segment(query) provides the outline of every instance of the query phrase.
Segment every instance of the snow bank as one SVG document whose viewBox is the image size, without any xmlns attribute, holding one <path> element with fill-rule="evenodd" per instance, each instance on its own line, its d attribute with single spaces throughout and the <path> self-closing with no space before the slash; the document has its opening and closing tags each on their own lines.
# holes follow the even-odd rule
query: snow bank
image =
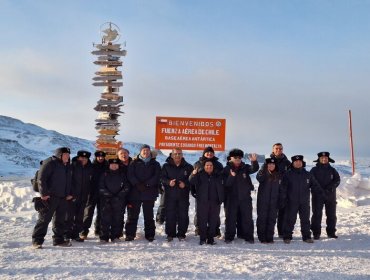
<svg viewBox="0 0 370 280">
<path fill-rule="evenodd" d="M 370 205 L 370 185 L 369 178 L 363 178 L 359 173 L 355 173 L 352 177 L 347 177 L 345 176 L 341 177 L 341 183 L 337 190 L 337 194 L 338 206 L 346 208 L 360 206 Z"/>
<path fill-rule="evenodd" d="M 10 213 L 14 214 L 19 213 L 32 211 L 33 207 L 32 198 L 36 195 L 32 188 L 28 179 L 16 181 L 6 181 L 0 182 L 0 212 Z"/>
<path fill-rule="evenodd" d="M 215 246 L 198 246 L 199 237 L 194 236 L 193 218 L 194 214 L 194 202 L 191 198 L 189 231 L 185 242 L 174 241 L 168 244 L 163 226 L 156 226 L 156 240 L 152 243 L 148 243 L 143 236 L 143 219 L 139 219 L 138 236 L 135 241 L 101 245 L 96 237 L 91 236 L 83 243 L 74 242 L 71 248 L 56 248 L 52 246 L 50 226 L 42 251 L 31 249 L 31 235 L 37 216 L 31 201 L 34 194 L 28 179 L 9 181 L 0 181 L 0 226 L 1 230 L 0 241 L 0 279 L 163 279 L 334 279 L 370 279 L 370 273 L 370 194 L 368 178 L 363 178 L 358 174 L 346 177 L 341 174 L 342 182 L 338 189 L 338 240 L 324 238 L 309 245 L 301 241 L 299 219 L 296 224 L 293 241 L 288 245 L 276 238 L 274 244 L 267 245 L 258 243 L 248 244 L 238 238 L 231 244 L 225 244 L 221 238 Z M 253 200 L 255 204 L 256 196 L 253 192 Z"/>
</svg>

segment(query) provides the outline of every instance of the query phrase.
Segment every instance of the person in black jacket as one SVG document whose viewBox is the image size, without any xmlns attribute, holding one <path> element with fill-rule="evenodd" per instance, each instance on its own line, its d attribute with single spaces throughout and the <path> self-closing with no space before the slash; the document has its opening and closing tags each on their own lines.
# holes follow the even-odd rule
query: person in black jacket
<svg viewBox="0 0 370 280">
<path fill-rule="evenodd" d="M 141 205 L 143 208 L 145 238 L 150 242 L 154 241 L 155 233 L 155 226 L 153 208 L 158 195 L 158 187 L 160 179 L 161 168 L 160 165 L 152 155 L 149 145 L 143 145 L 140 150 L 140 154 L 135 157 L 128 167 L 128 178 L 132 186 L 131 190 L 128 197 L 128 206 L 127 204 L 128 216 L 125 227 L 126 233 L 126 241 L 132 241 L 136 236 L 137 226 Z"/>
<path fill-rule="evenodd" d="M 204 245 L 206 243 L 214 246 L 216 243 L 214 239 L 216 233 L 217 221 L 219 220 L 220 210 L 220 206 L 224 199 L 224 189 L 222 175 L 214 171 L 214 164 L 212 159 L 205 159 L 203 169 L 194 169 L 189 178 L 190 182 L 195 189 L 197 205 L 197 212 L 199 227 L 200 245 Z"/>
<path fill-rule="evenodd" d="M 329 164 L 336 162 L 330 158 L 330 152 L 318 152 L 318 159 L 313 162 L 317 162 L 316 166 L 312 168 L 310 172 L 317 180 L 324 191 L 324 199 L 313 192 L 312 195 L 312 207 L 311 228 L 313 235 L 316 240 L 320 239 L 321 231 L 321 226 L 323 207 L 325 204 L 325 210 L 327 219 L 325 220 L 327 225 L 326 230 L 327 236 L 330 238 L 339 238 L 336 234 L 336 224 L 337 220 L 336 213 L 336 189 L 340 183 L 340 177 L 337 171 Z"/>
<path fill-rule="evenodd" d="M 214 172 L 221 174 L 222 174 L 223 166 L 215 155 L 215 151 L 214 150 L 210 145 L 203 150 L 203 154 L 202 155 L 196 163 L 195 161 L 193 168 L 199 170 L 203 169 L 205 161 L 210 160 L 213 162 L 214 170 Z M 199 231 L 197 216 L 197 200 L 195 200 L 195 213 L 194 217 L 195 235 L 198 235 Z M 221 226 L 220 218 L 217 223 L 216 231 L 216 235 L 214 236 L 221 237 L 220 224 Z M 193 197 L 196 197 L 195 193 L 192 193 Z M 195 190 L 194 186 L 191 190 Z"/>
<path fill-rule="evenodd" d="M 109 241 L 114 242 L 118 241 L 120 237 L 123 220 L 123 209 L 127 195 L 130 190 L 130 185 L 126 176 L 119 167 L 120 161 L 118 158 L 108 159 L 109 166 L 109 170 L 105 172 L 101 175 L 99 187 L 101 208 L 101 221 L 100 242 L 105 243 Z"/>
<path fill-rule="evenodd" d="M 33 247 L 38 249 L 42 247 L 49 223 L 53 219 L 53 246 L 71 246 L 70 242 L 64 239 L 65 225 L 65 217 L 67 209 L 67 200 L 71 200 L 73 197 L 71 194 L 72 174 L 72 170 L 70 166 L 70 149 L 66 147 L 62 147 L 57 149 L 54 156 L 44 161 L 40 169 L 38 178 L 39 192 L 43 201 L 47 201 L 48 206 L 47 211 L 39 212 L 39 216 L 33 231 L 32 238 Z"/>
<path fill-rule="evenodd" d="M 291 242 L 295 223 L 297 218 L 297 214 L 299 214 L 301 225 L 301 232 L 303 241 L 309 243 L 313 243 L 313 239 L 311 238 L 310 225 L 310 190 L 314 193 L 320 196 L 324 194 L 319 184 L 312 174 L 306 171 L 302 155 L 296 155 L 291 158 L 292 162 L 292 165 L 290 170 L 284 174 L 280 191 L 280 207 L 286 207 L 286 212 L 285 221 L 283 229 L 284 235 L 284 243 L 288 244 Z"/>
<path fill-rule="evenodd" d="M 291 163 L 283 152 L 283 145 L 280 143 L 275 143 L 272 147 L 272 152 L 270 156 L 270 158 L 275 160 L 275 163 L 279 172 L 283 175 L 284 174 L 290 169 Z M 278 237 L 283 238 L 283 229 L 285 213 L 285 208 L 280 208 L 278 211 L 277 224 Z"/>
<path fill-rule="evenodd" d="M 190 184 L 188 179 L 193 170 L 193 166 L 186 162 L 183 156 L 182 150 L 179 148 L 174 148 L 162 168 L 161 175 L 161 181 L 165 190 L 165 200 L 166 222 L 165 229 L 167 236 L 167 241 L 172 241 L 174 237 L 178 237 L 180 241 L 185 239 L 189 223 L 189 217 L 188 213 L 189 207 L 189 200 Z"/>
<path fill-rule="evenodd" d="M 119 148 L 117 152 L 117 156 L 120 161 L 120 165 L 119 167 L 122 172 L 127 176 L 128 169 L 130 162 L 131 164 L 132 159 L 129 155 L 129 150 L 128 150 L 125 148 Z M 121 236 L 119 237 L 123 237 L 124 233 L 124 221 L 123 219 L 121 231 Z M 123 207 L 123 218 L 126 212 L 126 205 L 127 207 L 126 203 Z M 127 203 L 127 201 L 124 202 Z"/>
<path fill-rule="evenodd" d="M 96 216 L 94 224 L 94 229 L 95 227 L 94 233 L 97 237 L 100 235 L 100 223 L 101 215 L 100 211 L 99 188 L 99 183 L 101 175 L 109 168 L 108 163 L 105 158 L 106 156 L 106 152 L 97 150 L 95 153 L 95 158 L 92 164 L 92 167 L 91 190 L 89 194 L 88 199 L 86 206 L 84 210 L 83 225 L 83 231 L 80 235 L 81 239 L 86 239 L 88 235 L 90 226 L 91 227 L 93 219 L 95 209 L 96 207 Z"/>
<path fill-rule="evenodd" d="M 265 163 L 259 171 L 256 176 L 256 178 L 260 184 L 259 183 L 257 198 L 257 234 L 258 238 L 261 243 L 274 243 L 273 238 L 279 204 L 279 189 L 281 184 L 282 174 L 278 170 L 275 159 L 271 158 L 266 158 Z"/>
<path fill-rule="evenodd" d="M 73 200 L 68 202 L 68 209 L 66 217 L 66 231 L 65 238 L 74 240 L 78 242 L 82 242 L 86 239 L 80 237 L 83 233 L 83 220 L 85 207 L 87 203 L 90 193 L 92 189 L 92 181 L 93 169 L 90 160 L 91 153 L 87 151 L 81 150 L 77 152 L 76 160 L 72 160 L 72 194 L 74 198 Z"/>
<path fill-rule="evenodd" d="M 253 153 L 248 157 L 251 161 L 251 165 L 245 163 L 241 160 L 244 156 L 244 152 L 239 149 L 232 149 L 229 153 L 228 159 L 229 161 L 223 171 L 225 180 L 226 203 L 226 217 L 225 240 L 226 243 L 231 243 L 235 236 L 236 232 L 236 228 L 238 211 L 240 212 L 240 224 L 242 232 L 242 238 L 249 243 L 254 243 L 254 225 L 252 215 L 253 208 L 252 204 L 251 191 L 255 189 L 249 175 L 258 171 L 259 165 L 257 159 L 257 155 Z"/>
</svg>

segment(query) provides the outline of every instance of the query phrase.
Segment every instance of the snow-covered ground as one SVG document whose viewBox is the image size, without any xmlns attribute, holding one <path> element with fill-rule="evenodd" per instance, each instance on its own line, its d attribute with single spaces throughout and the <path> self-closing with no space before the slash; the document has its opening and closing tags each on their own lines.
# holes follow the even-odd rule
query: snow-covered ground
<svg viewBox="0 0 370 280">
<path fill-rule="evenodd" d="M 31 235 L 37 216 L 30 199 L 35 195 L 30 186 L 29 178 L 14 178 L 0 180 L 0 279 L 183 279 L 187 278 L 198 279 L 359 279 L 370 279 L 370 187 L 369 178 L 370 174 L 369 161 L 364 160 L 359 166 L 357 175 L 352 176 L 348 161 L 339 162 L 335 166 L 341 175 L 342 182 L 338 190 L 338 240 L 323 238 L 313 244 L 302 243 L 300 235 L 299 221 L 297 221 L 293 242 L 287 246 L 278 238 L 274 244 L 265 245 L 258 242 L 254 244 L 247 244 L 238 239 L 232 244 L 225 244 L 221 238 L 215 246 L 198 246 L 199 238 L 194 236 L 194 228 L 192 220 L 194 214 L 192 198 L 190 210 L 191 222 L 186 242 L 175 241 L 171 243 L 165 242 L 164 226 L 157 226 L 156 239 L 153 243 L 148 243 L 143 236 L 142 219 L 138 230 L 139 238 L 133 242 L 125 242 L 103 245 L 99 244 L 96 237 L 91 237 L 83 243 L 73 243 L 72 247 L 66 248 L 52 247 L 50 227 L 42 250 L 31 249 Z"/>
</svg>

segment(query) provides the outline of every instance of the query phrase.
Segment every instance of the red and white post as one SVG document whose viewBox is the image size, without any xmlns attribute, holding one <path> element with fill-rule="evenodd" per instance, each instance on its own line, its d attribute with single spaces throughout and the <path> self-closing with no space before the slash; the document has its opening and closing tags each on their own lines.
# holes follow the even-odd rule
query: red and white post
<svg viewBox="0 0 370 280">
<path fill-rule="evenodd" d="M 355 166 L 354 153 L 353 144 L 352 127 L 352 117 L 351 110 L 349 110 L 349 125 L 350 141 L 350 146 L 351 156 L 352 172 L 352 177 L 355 173 Z"/>
</svg>

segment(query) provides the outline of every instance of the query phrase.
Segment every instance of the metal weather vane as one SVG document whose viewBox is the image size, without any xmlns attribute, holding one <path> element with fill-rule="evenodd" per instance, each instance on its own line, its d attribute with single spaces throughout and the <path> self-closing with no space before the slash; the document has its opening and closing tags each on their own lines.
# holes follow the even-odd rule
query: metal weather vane
<svg viewBox="0 0 370 280">
<path fill-rule="evenodd" d="M 122 142 L 115 139 L 119 131 L 120 124 L 117 118 L 123 113 L 121 110 L 123 100 L 123 96 L 119 95 L 119 90 L 122 85 L 122 71 L 118 70 L 122 65 L 121 57 L 126 55 L 127 51 L 121 48 L 121 44 L 117 43 L 120 37 L 120 31 L 117 25 L 110 22 L 107 22 L 100 26 L 100 32 L 102 41 L 101 44 L 94 44 L 95 50 L 91 52 L 98 57 L 93 63 L 101 67 L 95 74 L 93 85 L 99 87 L 103 88 L 101 95 L 94 110 L 99 112 L 96 121 L 95 119 L 96 125 L 95 127 L 98 133 L 97 139 L 95 144 L 97 149 L 106 152 L 108 158 L 115 157 L 118 149 L 122 146 Z"/>
</svg>

